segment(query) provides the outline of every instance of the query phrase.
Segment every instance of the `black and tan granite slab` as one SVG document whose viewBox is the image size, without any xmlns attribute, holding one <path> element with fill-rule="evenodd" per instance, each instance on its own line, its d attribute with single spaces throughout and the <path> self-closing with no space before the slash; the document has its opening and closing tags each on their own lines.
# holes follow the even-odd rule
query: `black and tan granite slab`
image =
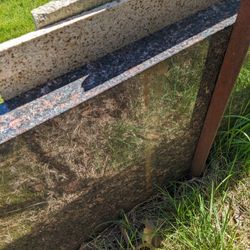
<svg viewBox="0 0 250 250">
<path fill-rule="evenodd" d="M 157 186 L 168 185 L 170 181 L 181 179 L 188 173 L 194 151 L 214 87 L 214 69 L 218 65 L 225 52 L 231 27 L 229 27 L 157 64 L 138 74 L 140 67 L 128 75 L 128 80 L 121 82 L 126 76 L 109 83 L 112 87 L 103 92 L 67 111 L 0 145 L 1 188 L 0 193 L 0 234 L 4 236 L 0 242 L 0 248 L 7 249 L 75 249 L 84 241 L 88 241 L 92 234 L 102 229 L 107 221 L 117 219 L 121 210 L 127 211 L 150 196 Z M 68 89 L 77 100 L 83 79 Z M 66 104 L 68 95 L 65 91 L 64 101 L 60 92 L 59 99 L 62 105 Z M 95 89 L 106 85 L 102 84 L 91 90 L 90 98 L 96 94 Z M 51 100 L 43 99 L 43 106 L 49 107 Z M 214 66 L 206 69 L 204 75 L 204 65 L 210 63 Z M 40 105 L 36 111 L 43 112 Z"/>
</svg>

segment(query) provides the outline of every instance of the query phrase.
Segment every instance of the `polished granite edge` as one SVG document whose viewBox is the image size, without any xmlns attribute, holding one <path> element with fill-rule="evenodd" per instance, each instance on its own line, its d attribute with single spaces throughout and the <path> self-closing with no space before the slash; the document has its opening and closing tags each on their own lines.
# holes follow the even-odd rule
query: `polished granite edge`
<svg viewBox="0 0 250 250">
<path fill-rule="evenodd" d="M 97 61 L 84 66 L 79 72 L 72 77 L 73 79 L 77 76 L 79 79 L 73 81 L 38 98 L 19 107 L 0 117 L 0 143 L 3 143 L 35 127 L 44 122 L 69 110 L 103 92 L 127 80 L 166 59 L 199 42 L 233 24 L 236 19 L 235 13 L 238 7 L 235 0 L 233 5 L 226 5 L 222 3 L 212 7 L 180 22 L 170 26 L 150 36 L 109 55 Z"/>
<path fill-rule="evenodd" d="M 32 10 L 31 12 L 37 29 L 41 29 L 42 28 L 60 21 L 78 14 L 88 10 L 93 9 L 101 5 L 113 1 L 111 0 L 84 0 L 86 1 L 78 0 L 69 0 L 65 1 L 50 1 L 47 3 Z"/>
</svg>

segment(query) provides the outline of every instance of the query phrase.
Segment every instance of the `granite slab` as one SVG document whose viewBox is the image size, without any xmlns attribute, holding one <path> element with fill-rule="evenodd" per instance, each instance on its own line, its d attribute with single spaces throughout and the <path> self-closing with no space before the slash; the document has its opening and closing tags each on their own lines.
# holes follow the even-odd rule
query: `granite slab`
<svg viewBox="0 0 250 250">
<path fill-rule="evenodd" d="M 60 21 L 73 16 L 82 12 L 87 11 L 108 2 L 110 2 L 113 0 L 58 0 L 52 0 L 46 4 L 39 7 L 33 10 L 32 11 L 33 18 L 37 29 L 41 29 L 42 28 Z"/>
</svg>

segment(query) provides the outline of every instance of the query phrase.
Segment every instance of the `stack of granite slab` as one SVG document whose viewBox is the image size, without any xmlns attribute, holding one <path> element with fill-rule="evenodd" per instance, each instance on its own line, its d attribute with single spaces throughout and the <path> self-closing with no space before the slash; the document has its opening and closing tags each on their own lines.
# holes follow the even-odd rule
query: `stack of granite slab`
<svg viewBox="0 0 250 250">
<path fill-rule="evenodd" d="M 9 232 L 0 244 L 3 249 L 75 249 L 93 233 L 103 229 L 102 223 L 116 218 L 122 210 L 128 210 L 149 197 L 158 185 L 167 185 L 169 181 L 176 180 L 188 174 L 193 155 L 203 124 L 214 86 L 208 79 L 213 73 L 211 68 L 208 73 L 206 65 L 208 60 L 217 60 L 217 54 L 222 54 L 232 25 L 235 21 L 239 0 L 214 1 L 180 1 L 158 0 L 154 1 L 122 0 L 107 3 L 60 22 L 4 43 L 0 44 L 0 92 L 6 101 L 10 111 L 0 117 L 0 167 L 1 171 L 0 194 L 0 233 L 5 231 Z"/>
</svg>

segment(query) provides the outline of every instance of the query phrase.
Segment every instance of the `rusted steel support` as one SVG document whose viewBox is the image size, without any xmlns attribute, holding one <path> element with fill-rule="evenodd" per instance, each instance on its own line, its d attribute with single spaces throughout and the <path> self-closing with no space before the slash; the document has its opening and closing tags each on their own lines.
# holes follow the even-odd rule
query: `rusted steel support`
<svg viewBox="0 0 250 250">
<path fill-rule="evenodd" d="M 218 32 L 212 36 L 209 40 L 209 46 L 207 54 L 206 60 L 203 71 L 197 98 L 193 112 L 191 121 L 190 126 L 193 131 L 199 130 L 200 132 L 201 127 L 204 123 L 209 106 L 215 87 L 225 55 L 228 45 L 232 30 L 232 25 L 223 30 Z M 199 133 L 197 140 L 195 144 L 194 149 L 198 141 L 200 135 Z"/>
<path fill-rule="evenodd" d="M 230 38 L 225 56 L 220 71 L 212 97 L 204 123 L 203 127 L 197 146 L 192 163 L 191 174 L 194 177 L 200 176 L 204 172 L 206 161 L 213 143 L 225 111 L 228 100 L 238 76 L 250 43 L 250 0 L 242 0 L 241 3 L 239 13 Z"/>
</svg>

